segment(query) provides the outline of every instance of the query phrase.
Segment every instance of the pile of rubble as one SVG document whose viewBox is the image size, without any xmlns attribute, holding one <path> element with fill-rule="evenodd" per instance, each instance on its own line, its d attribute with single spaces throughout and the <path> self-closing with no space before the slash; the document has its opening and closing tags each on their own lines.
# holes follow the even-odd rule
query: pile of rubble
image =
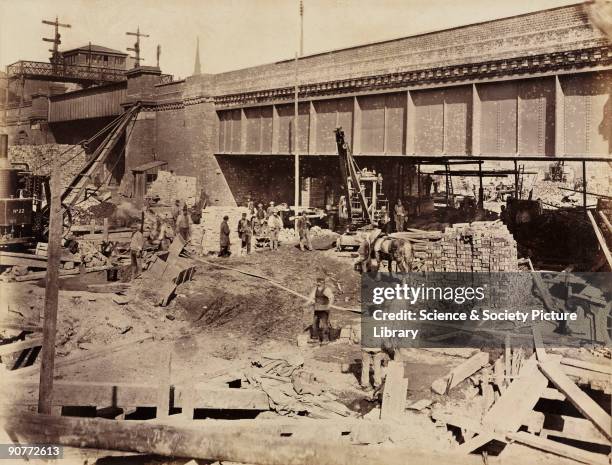
<svg viewBox="0 0 612 465">
<path fill-rule="evenodd" d="M 416 241 L 413 247 L 415 251 L 416 265 L 417 271 L 456 272 L 491 272 L 518 271 L 517 244 L 505 225 L 498 221 L 490 222 L 480 221 L 471 223 L 461 223 L 448 227 L 441 233 L 418 232 L 408 233 L 410 239 Z"/>
<path fill-rule="evenodd" d="M 294 243 L 299 241 L 299 236 L 295 229 L 296 228 L 284 228 L 279 234 L 279 241 L 282 243 Z M 330 230 L 321 228 L 320 226 L 313 226 L 310 230 L 310 234 L 311 238 L 328 235 L 332 232 Z"/>
<path fill-rule="evenodd" d="M 27 163 L 29 168 L 36 174 L 41 175 L 49 175 L 51 170 L 51 160 L 61 154 L 60 161 L 62 165 L 61 174 L 62 186 L 66 187 L 80 171 L 86 162 L 86 155 L 83 149 L 78 146 L 59 144 L 48 144 L 44 145 L 14 145 L 9 147 L 9 158 L 12 163 Z"/>
<path fill-rule="evenodd" d="M 432 408 L 431 417 L 437 425 L 458 429 L 461 433 L 457 450 L 467 454 L 497 440 L 507 448 L 500 457 L 512 455 L 513 442 L 585 463 L 606 463 L 607 459 L 600 449 L 609 448 L 611 435 L 609 414 L 595 401 L 601 395 L 610 394 L 609 365 L 597 363 L 591 356 L 587 361 L 583 350 L 566 350 L 570 356 L 550 353 L 544 350 L 538 330 L 534 330 L 534 349 L 526 349 L 520 346 L 511 346 L 507 339 L 504 355 L 491 362 L 489 353 L 478 351 L 446 375 L 433 383 L 432 391 L 438 395 L 445 395 L 456 386 L 466 380 L 471 388 L 470 400 L 452 403 L 438 404 Z M 580 414 L 576 417 L 562 414 L 558 403 L 571 404 Z M 589 395 L 578 386 L 586 384 L 594 394 Z M 541 399 L 551 401 L 535 409 Z"/>
</svg>

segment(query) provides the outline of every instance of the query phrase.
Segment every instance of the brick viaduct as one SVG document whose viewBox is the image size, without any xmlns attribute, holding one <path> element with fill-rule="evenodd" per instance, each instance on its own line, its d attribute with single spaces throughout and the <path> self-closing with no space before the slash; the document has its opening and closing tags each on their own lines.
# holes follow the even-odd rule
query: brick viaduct
<svg viewBox="0 0 612 465">
<path fill-rule="evenodd" d="M 307 56 L 299 60 L 299 113 L 297 125 L 304 202 L 317 203 L 337 194 L 338 174 L 333 128 L 342 125 L 360 164 L 382 171 L 390 198 L 409 197 L 416 192 L 414 177 L 417 162 L 434 159 L 548 159 L 553 158 L 610 160 L 612 152 L 612 48 L 610 42 L 593 26 L 583 5 L 573 5 L 472 25 Z M 127 134 L 123 183 L 130 183 L 130 169 L 152 160 L 164 160 L 176 174 L 195 176 L 213 204 L 226 205 L 244 202 L 246 196 L 293 203 L 293 131 L 295 63 L 290 60 L 224 73 L 195 75 L 180 81 L 160 84 L 160 69 L 142 66 L 128 71 L 124 82 L 51 96 L 47 111 L 39 110 L 50 138 L 67 143 L 87 136 L 127 105 L 140 101 L 143 109 Z M 6 127 L 11 131 L 9 111 Z M 37 98 L 30 103 L 36 108 Z"/>
</svg>

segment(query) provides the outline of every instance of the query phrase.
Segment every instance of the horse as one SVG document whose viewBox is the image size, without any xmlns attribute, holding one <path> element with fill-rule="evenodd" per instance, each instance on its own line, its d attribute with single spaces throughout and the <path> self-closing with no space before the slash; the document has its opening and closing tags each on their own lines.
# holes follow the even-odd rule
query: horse
<svg viewBox="0 0 612 465">
<path fill-rule="evenodd" d="M 410 242 L 404 239 L 384 235 L 376 238 L 373 243 L 365 242 L 360 250 L 363 256 L 359 261 L 356 268 L 363 272 L 379 272 L 382 260 L 386 260 L 388 272 L 393 274 L 393 262 L 396 262 L 396 270 L 405 273 L 409 273 L 412 269 L 412 264 L 414 257 L 413 249 Z"/>
<path fill-rule="evenodd" d="M 412 264 L 414 256 L 412 246 L 410 242 L 404 239 L 387 236 L 383 236 L 376 239 L 373 246 L 375 259 L 378 264 L 378 269 L 383 259 L 387 261 L 388 272 L 393 273 L 393 262 L 396 262 L 396 271 L 404 273 L 409 273 L 412 269 Z"/>
</svg>

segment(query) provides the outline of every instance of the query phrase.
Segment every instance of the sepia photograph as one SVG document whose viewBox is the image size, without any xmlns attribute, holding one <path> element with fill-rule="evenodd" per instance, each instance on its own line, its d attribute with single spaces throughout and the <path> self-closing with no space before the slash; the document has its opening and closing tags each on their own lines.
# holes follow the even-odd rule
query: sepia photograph
<svg viewBox="0 0 612 465">
<path fill-rule="evenodd" d="M 0 0 L 0 464 L 120 465 L 611 465 L 612 445 L 612 0 Z"/>
</svg>

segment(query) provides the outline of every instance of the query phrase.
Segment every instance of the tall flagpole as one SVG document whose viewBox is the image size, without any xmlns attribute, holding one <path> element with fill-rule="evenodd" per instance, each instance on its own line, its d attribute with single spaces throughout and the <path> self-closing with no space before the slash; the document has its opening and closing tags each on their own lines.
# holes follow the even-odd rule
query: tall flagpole
<svg viewBox="0 0 612 465">
<path fill-rule="evenodd" d="M 298 125 L 299 105 L 298 101 L 299 95 L 299 76 L 298 72 L 299 62 L 299 57 L 303 52 L 303 2 L 300 0 L 299 3 L 300 26 L 299 31 L 299 55 L 296 51 L 295 58 L 295 76 L 294 99 L 294 123 L 293 127 L 294 169 L 294 204 L 296 208 L 295 212 L 297 217 L 297 208 L 300 204 L 300 165 L 298 144 L 299 142 L 299 130 Z"/>
</svg>

